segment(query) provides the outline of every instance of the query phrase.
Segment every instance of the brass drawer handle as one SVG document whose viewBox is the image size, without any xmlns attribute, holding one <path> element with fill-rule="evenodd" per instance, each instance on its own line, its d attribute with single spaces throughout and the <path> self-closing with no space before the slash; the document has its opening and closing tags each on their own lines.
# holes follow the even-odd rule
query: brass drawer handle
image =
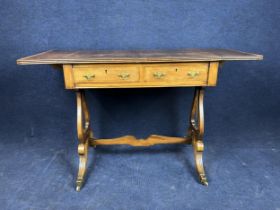
<svg viewBox="0 0 280 210">
<path fill-rule="evenodd" d="M 166 74 L 162 72 L 154 72 L 153 75 L 154 78 L 159 79 L 163 78 Z"/>
<path fill-rule="evenodd" d="M 125 80 L 129 78 L 130 76 L 130 74 L 128 73 L 122 73 L 117 76 L 123 80 Z"/>
<path fill-rule="evenodd" d="M 92 75 L 84 75 L 83 77 L 88 80 L 90 80 L 96 77 L 95 76 L 94 74 Z"/>
<path fill-rule="evenodd" d="M 187 75 L 188 76 L 192 78 L 194 78 L 200 74 L 199 72 L 195 72 L 191 71 L 193 72 L 188 72 Z"/>
</svg>

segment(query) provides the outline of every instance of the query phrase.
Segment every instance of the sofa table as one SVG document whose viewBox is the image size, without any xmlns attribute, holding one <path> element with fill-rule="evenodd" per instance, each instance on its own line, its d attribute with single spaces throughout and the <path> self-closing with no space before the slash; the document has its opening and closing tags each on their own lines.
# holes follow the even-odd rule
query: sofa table
<svg viewBox="0 0 280 210">
<path fill-rule="evenodd" d="M 208 185 L 207 179 L 205 173 L 202 156 L 204 149 L 203 137 L 204 133 L 204 87 L 211 86 L 216 86 L 219 66 L 223 61 L 238 60 L 263 60 L 262 55 L 248 53 L 237 51 L 222 49 L 185 49 L 181 50 L 164 50 L 142 51 L 58 51 L 52 50 L 17 60 L 17 64 L 21 65 L 38 64 L 48 64 L 63 70 L 65 86 L 68 89 L 76 90 L 77 104 L 77 123 L 79 166 L 76 184 L 76 190 L 79 192 L 83 184 L 86 171 L 89 146 L 108 145 L 127 145 L 144 147 L 159 144 L 192 144 L 194 152 L 195 162 L 200 182 L 205 185 Z M 113 139 L 95 139 L 90 124 L 90 116 L 85 98 L 85 89 L 111 88 L 143 88 L 145 87 L 195 87 L 195 90 L 187 133 L 186 137 L 171 137 L 159 135 L 151 135 L 146 139 L 137 139 L 133 136 L 129 135 Z"/>
</svg>

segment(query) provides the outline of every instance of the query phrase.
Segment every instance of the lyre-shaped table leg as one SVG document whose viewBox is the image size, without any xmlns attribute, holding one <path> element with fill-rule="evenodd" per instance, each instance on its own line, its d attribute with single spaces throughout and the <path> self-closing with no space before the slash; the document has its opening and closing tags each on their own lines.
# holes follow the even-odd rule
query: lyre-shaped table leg
<svg viewBox="0 0 280 210">
<path fill-rule="evenodd" d="M 199 176 L 200 182 L 204 185 L 208 185 L 208 184 L 203 164 L 203 157 L 202 157 L 204 149 L 203 137 L 204 133 L 204 89 L 201 87 L 196 87 L 193 102 L 190 118 L 190 127 L 188 131 L 190 136 L 192 137 L 192 142 L 194 153 L 195 163 L 197 171 Z"/>
<path fill-rule="evenodd" d="M 78 89 L 77 94 L 77 130 L 79 143 L 78 147 L 79 161 L 79 167 L 77 179 L 76 184 L 76 191 L 80 191 L 81 188 L 84 182 L 85 175 L 86 173 L 88 156 L 89 142 L 89 137 L 93 135 L 90 126 L 90 117 L 87 105 L 85 100 L 85 96 L 84 91 Z"/>
</svg>

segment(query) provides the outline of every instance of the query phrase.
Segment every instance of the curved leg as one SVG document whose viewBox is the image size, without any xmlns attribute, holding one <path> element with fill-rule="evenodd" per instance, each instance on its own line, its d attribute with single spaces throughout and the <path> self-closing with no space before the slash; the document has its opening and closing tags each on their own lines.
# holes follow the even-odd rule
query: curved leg
<svg viewBox="0 0 280 210">
<path fill-rule="evenodd" d="M 200 181 L 202 184 L 207 186 L 208 184 L 208 183 L 205 172 L 203 164 L 203 159 L 202 155 L 204 150 L 204 145 L 202 141 L 201 140 L 197 140 L 194 136 L 193 141 L 194 154 L 196 167 L 199 177 Z"/>
<path fill-rule="evenodd" d="M 85 144 L 80 143 L 78 146 L 79 162 L 79 167 L 78 174 L 76 182 L 76 191 L 80 191 L 82 186 L 83 185 L 86 172 L 87 165 L 88 153 L 88 142 L 87 140 Z"/>
<path fill-rule="evenodd" d="M 192 109 L 190 119 L 190 124 L 189 133 L 191 133 L 192 139 L 192 143 L 194 151 L 194 155 L 196 167 L 199 176 L 200 182 L 204 185 L 208 185 L 208 184 L 203 164 L 203 157 L 202 157 L 204 149 L 203 137 L 204 133 L 204 89 L 198 86 L 195 90 L 195 94 L 194 96 Z"/>
<path fill-rule="evenodd" d="M 76 182 L 76 191 L 80 191 L 81 188 L 84 182 L 85 175 L 86 173 L 88 154 L 89 142 L 89 138 L 92 132 L 91 133 L 90 125 L 89 112 L 86 104 L 84 91 L 79 90 L 78 92 L 77 90 L 77 130 L 79 143 L 78 147 L 79 161 L 79 167 L 78 174 Z"/>
</svg>

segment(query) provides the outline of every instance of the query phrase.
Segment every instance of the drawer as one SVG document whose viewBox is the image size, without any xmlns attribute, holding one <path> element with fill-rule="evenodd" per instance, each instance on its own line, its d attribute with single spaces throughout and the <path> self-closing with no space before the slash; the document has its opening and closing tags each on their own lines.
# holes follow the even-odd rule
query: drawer
<svg viewBox="0 0 280 210">
<path fill-rule="evenodd" d="M 203 85 L 207 83 L 209 66 L 208 62 L 204 62 L 206 63 L 197 63 L 175 64 L 167 64 L 163 65 L 153 64 L 146 66 L 144 66 L 145 81 L 147 82 L 160 83 L 181 84 L 192 85 L 192 84 L 197 85 Z"/>
<path fill-rule="evenodd" d="M 139 81 L 139 77 L 140 71 L 139 67 L 134 65 L 129 66 L 127 65 L 108 65 L 95 64 L 91 65 L 75 65 L 74 64 L 72 73 L 73 75 L 74 83 L 78 84 L 99 83 L 120 83 L 135 82 Z"/>
<path fill-rule="evenodd" d="M 217 81 L 219 62 L 189 62 L 187 63 L 151 63 L 129 64 L 67 64 L 63 66 L 65 85 L 66 89 L 93 88 L 130 88 L 153 87 L 178 87 L 201 86 L 216 86 Z"/>
</svg>

